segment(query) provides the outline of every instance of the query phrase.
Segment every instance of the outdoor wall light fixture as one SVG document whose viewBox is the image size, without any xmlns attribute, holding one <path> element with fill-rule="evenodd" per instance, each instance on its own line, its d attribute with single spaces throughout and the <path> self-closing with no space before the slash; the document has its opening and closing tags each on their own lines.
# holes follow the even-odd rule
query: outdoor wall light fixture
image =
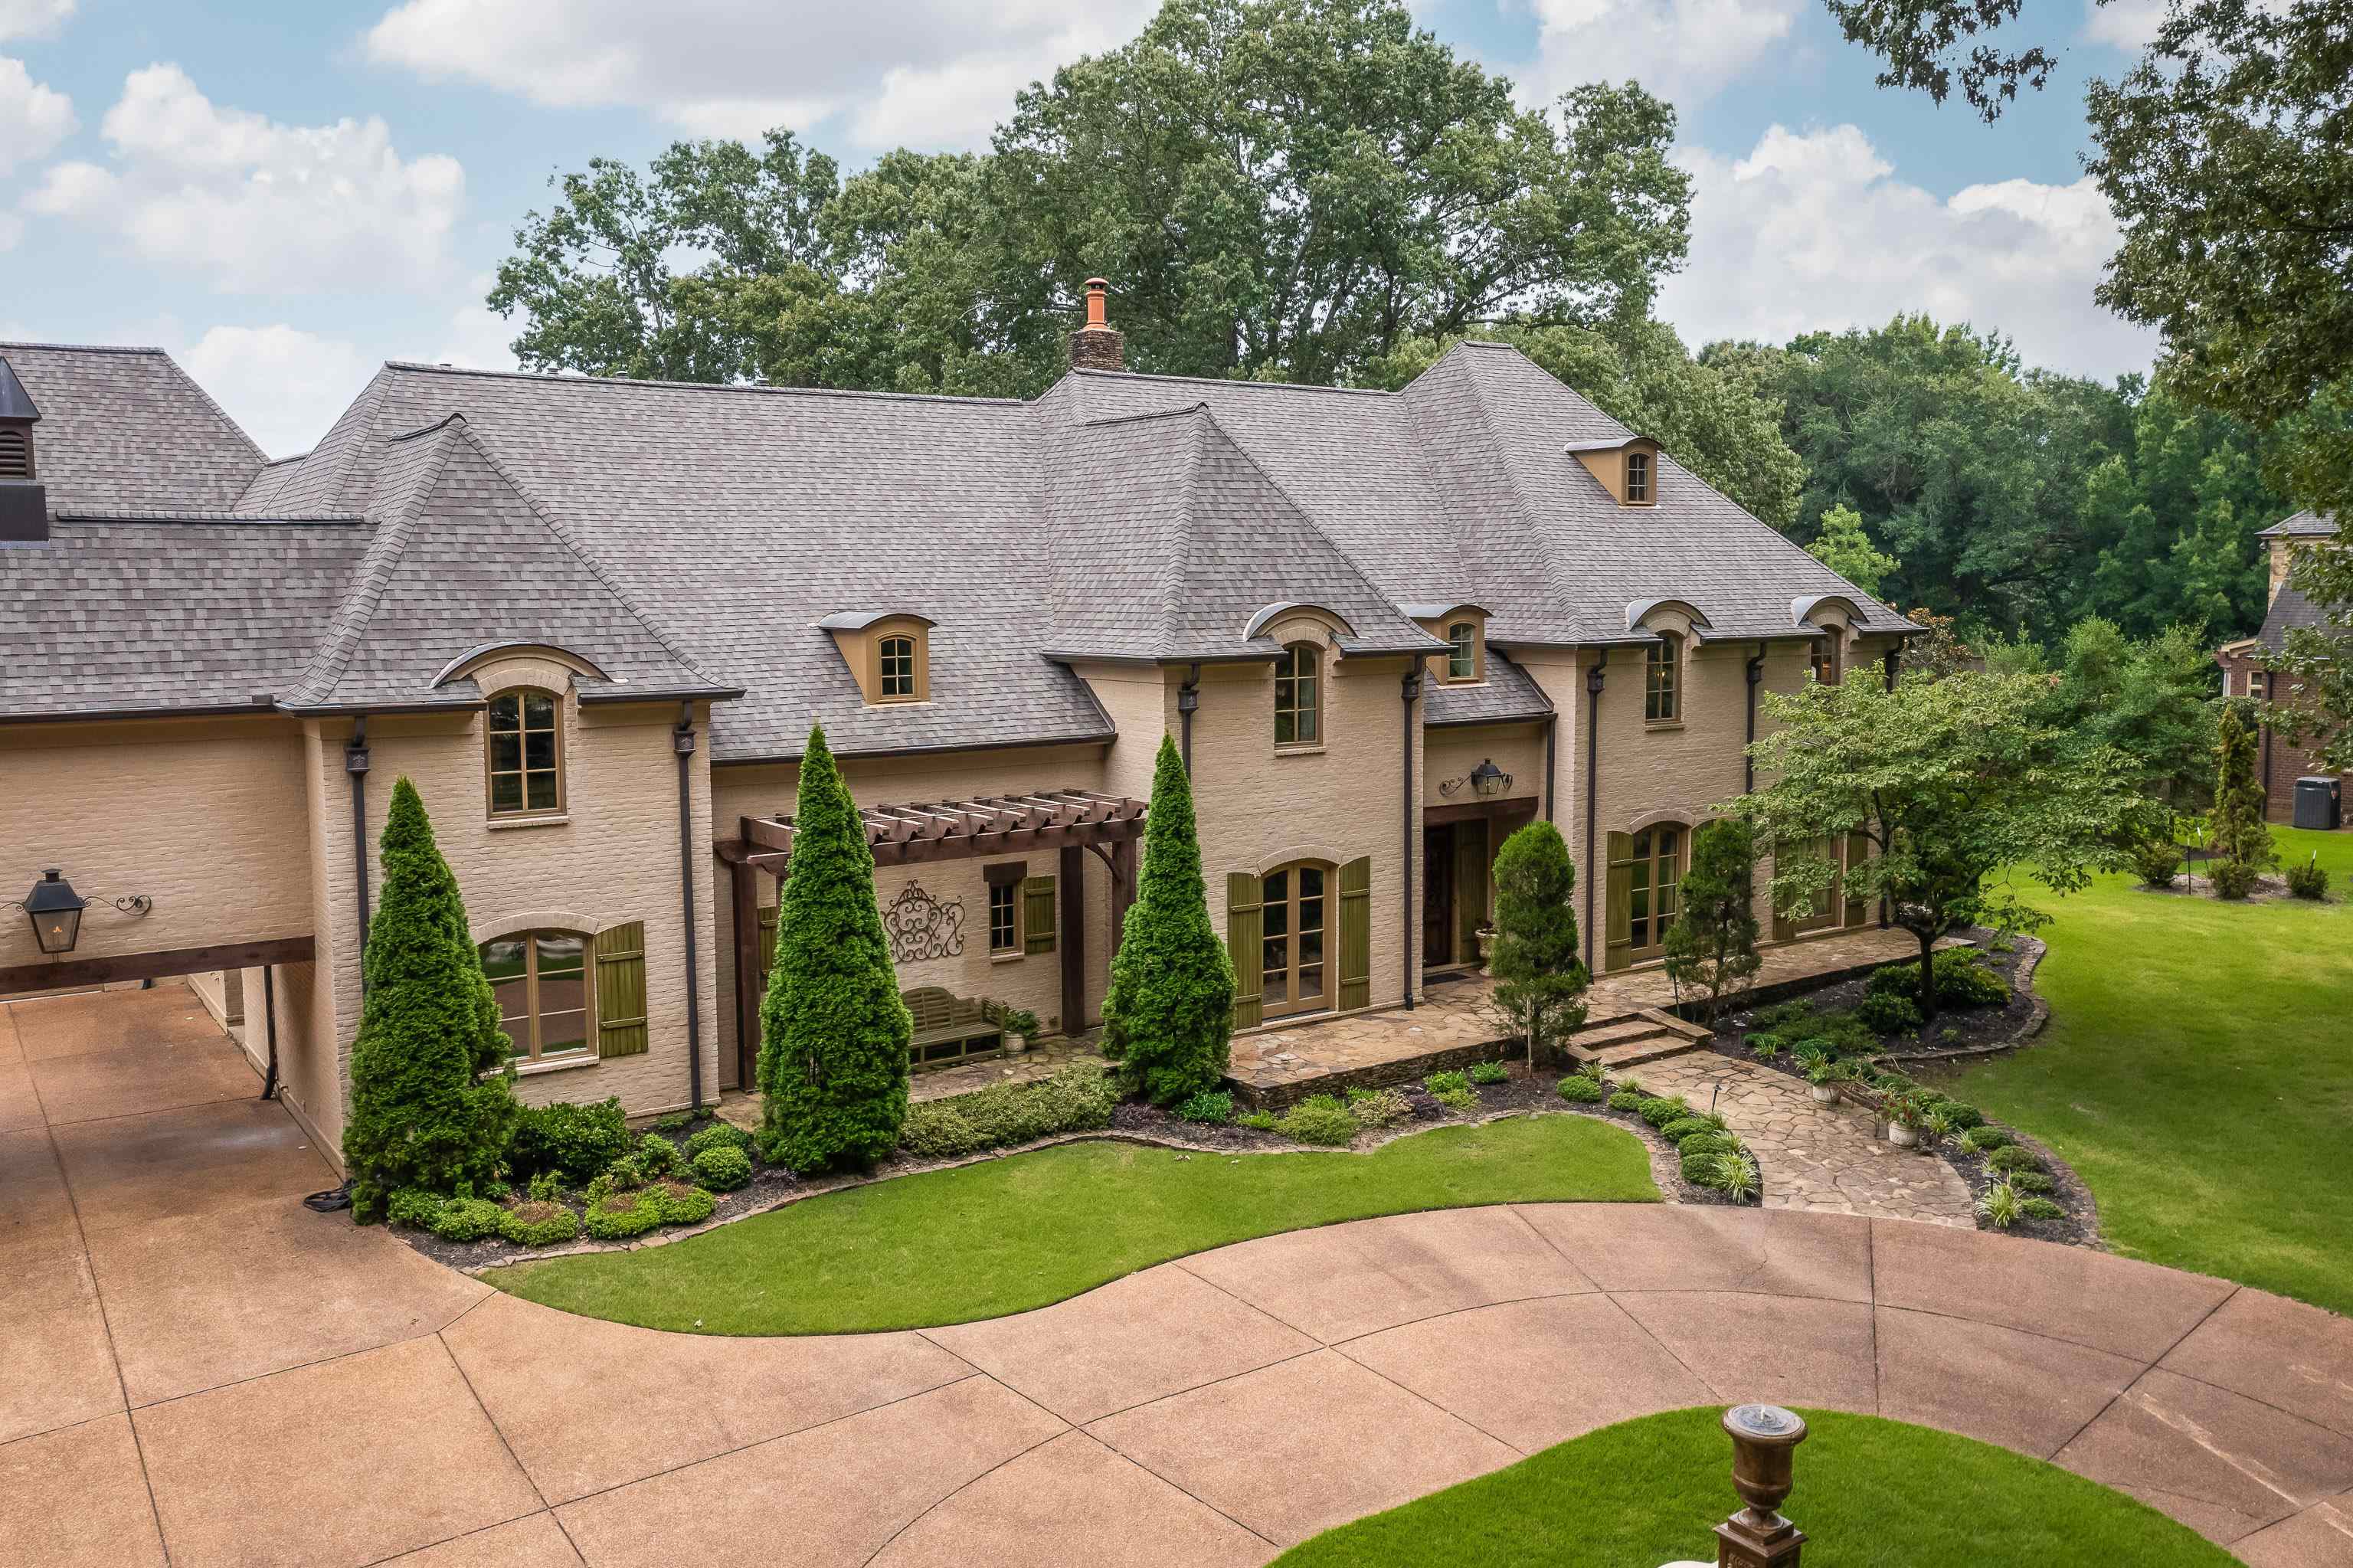
<svg viewBox="0 0 2353 1568">
<path fill-rule="evenodd" d="M 1490 798 L 1501 794 L 1512 782 L 1512 777 L 1502 770 L 1490 759 L 1484 759 L 1471 772 L 1470 779 L 1476 793 L 1482 798 Z"/>
<path fill-rule="evenodd" d="M 69 954 L 77 945 L 81 916 L 90 901 L 81 896 L 58 868 L 49 868 L 18 906 L 31 920 L 38 950 L 48 957 Z M 143 894 L 103 899 L 125 914 L 142 916 L 152 910 L 152 899 Z"/>
</svg>

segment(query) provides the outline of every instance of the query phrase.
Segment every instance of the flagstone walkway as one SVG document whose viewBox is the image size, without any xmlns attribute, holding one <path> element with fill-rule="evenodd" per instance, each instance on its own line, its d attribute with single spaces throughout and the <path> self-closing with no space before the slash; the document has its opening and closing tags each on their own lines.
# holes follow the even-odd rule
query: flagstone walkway
<svg viewBox="0 0 2353 1568">
<path fill-rule="evenodd" d="M 50 1565 L 403 1564 L 428 1568 L 737 1562 L 745 1552 L 811 1568 L 914 1568 L 979 1563 L 1245 1568 L 1326 1527 L 1428 1493 L 1604 1424 L 1657 1410 L 1753 1398 L 1878 1413 L 2007 1445 L 2130 1492 L 2222 1542 L 2253 1568 L 2353 1568 L 2353 1322 L 2255 1290 L 2087 1251 L 1891 1219 L 1664 1204 L 1506 1206 L 1398 1216 L 1277 1235 L 1159 1266 L 1039 1312 L 928 1331 L 760 1340 L 659 1333 L 554 1312 L 440 1267 L 384 1233 L 299 1206 L 327 1169 L 184 991 L 0 1004 L 0 1563 Z"/>
</svg>

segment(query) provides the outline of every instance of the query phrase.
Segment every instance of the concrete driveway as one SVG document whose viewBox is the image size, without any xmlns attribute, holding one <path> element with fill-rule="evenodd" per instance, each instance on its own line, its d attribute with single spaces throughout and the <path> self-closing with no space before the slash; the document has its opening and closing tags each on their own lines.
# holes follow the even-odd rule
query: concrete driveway
<svg viewBox="0 0 2353 1568">
<path fill-rule="evenodd" d="M 664 1564 L 743 1556 L 798 1564 L 1256 1564 L 1316 1531 L 1484 1472 L 1597 1425 L 1654 1410 L 1750 1398 L 1874 1412 L 2003 1443 L 2131 1491 L 2265 1568 L 2353 1566 L 2353 1323 L 2255 1290 L 2103 1255 L 1899 1221 L 1705 1207 L 1533 1205 L 1397 1217 L 1268 1238 L 1166 1265 L 1022 1318 L 917 1333 L 747 1341 L 663 1334 L 571 1317 L 493 1293 L 375 1232 L 299 1207 L 328 1171 L 184 990 L 0 1005 L 0 1315 L 10 1373 L 0 1384 L 0 1563 L 222 1564 Z"/>
</svg>

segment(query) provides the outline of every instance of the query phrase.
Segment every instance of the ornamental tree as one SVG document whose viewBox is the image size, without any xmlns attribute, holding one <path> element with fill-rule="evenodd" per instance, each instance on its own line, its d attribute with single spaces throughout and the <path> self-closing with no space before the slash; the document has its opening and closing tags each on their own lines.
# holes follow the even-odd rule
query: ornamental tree
<svg viewBox="0 0 2353 1568">
<path fill-rule="evenodd" d="M 764 1106 L 758 1141 L 763 1157 L 800 1172 L 875 1162 L 895 1149 L 906 1113 L 912 1017 L 901 995 L 875 890 L 874 863 L 861 819 L 819 726 L 813 728 L 800 766 L 790 867 L 779 897 L 776 953 L 762 1011 L 762 1039 L 757 1068 Z"/>
<path fill-rule="evenodd" d="M 441 1195 L 471 1196 L 496 1180 L 519 1117 L 510 1049 L 454 876 L 438 850 L 420 796 L 404 776 L 396 783 L 380 843 L 383 887 L 363 953 L 364 1001 L 351 1062 L 351 1117 L 342 1139 L 355 1219 L 366 1224 L 382 1216 L 385 1197 L 395 1190 L 416 1186 Z"/>
<path fill-rule="evenodd" d="M 1556 825 L 1536 821 L 1510 835 L 1498 853 L 1492 871 L 1497 907 L 1488 969 L 1496 981 L 1491 1004 L 1528 1044 L 1530 1064 L 1554 1056 L 1587 1019 L 1584 997 L 1592 978 L 1580 955 L 1579 930 L 1574 909 L 1576 867 Z"/>
<path fill-rule="evenodd" d="M 1771 781 L 1722 809 L 1749 821 L 1762 844 L 1778 847 L 1772 886 L 1776 908 L 1805 910 L 1829 895 L 1839 868 L 1799 847 L 1861 833 L 1870 843 L 1870 858 L 1846 869 L 1846 898 L 1886 902 L 1892 921 L 1918 940 L 1923 1012 L 1936 1012 L 1932 957 L 1939 938 L 1976 924 L 2011 933 L 2047 924 L 2048 915 L 2025 901 L 2022 874 L 2060 895 L 2086 886 L 2091 873 L 2123 863 L 2124 823 L 2136 800 L 2127 766 L 2112 748 L 2080 747 L 2042 715 L 2050 685 L 2043 675 L 1962 672 L 1937 681 L 1907 675 L 1894 690 L 1859 680 L 1762 698 L 1773 733 L 1748 748 L 1760 777 Z"/>
<path fill-rule="evenodd" d="M 1754 911 L 1754 878 L 1757 857 L 1754 828 L 1739 817 L 1726 817 L 1706 821 L 1693 833 L 1689 865 L 1679 886 L 1680 909 L 1664 939 L 1664 969 L 1679 991 L 1698 995 L 1707 1022 L 1712 1025 L 1730 1001 L 1752 985 L 1763 963 L 1757 946 L 1760 927 Z"/>
<path fill-rule="evenodd" d="M 2257 736 L 2242 719 L 2239 704 L 2226 705 L 2217 729 L 2215 800 L 2210 819 L 2209 843 L 2229 873 L 2215 876 L 2216 888 L 2229 896 L 2242 896 L 2262 870 L 2276 862 L 2271 830 L 2266 820 L 2266 795 L 2257 775 Z"/>
<path fill-rule="evenodd" d="M 1157 755 L 1135 904 L 1128 909 L 1104 1006 L 1104 1054 L 1121 1062 L 1124 1086 L 1155 1104 L 1167 1105 L 1216 1087 L 1228 1068 L 1236 984 L 1233 968 L 1210 922 L 1188 779 L 1174 740 L 1165 736 Z"/>
</svg>

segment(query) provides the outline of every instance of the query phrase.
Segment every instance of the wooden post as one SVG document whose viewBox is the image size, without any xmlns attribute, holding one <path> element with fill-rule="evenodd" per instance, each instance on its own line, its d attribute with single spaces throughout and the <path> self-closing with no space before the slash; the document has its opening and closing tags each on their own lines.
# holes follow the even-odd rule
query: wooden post
<svg viewBox="0 0 2353 1568">
<path fill-rule="evenodd" d="M 1066 845 L 1059 851 L 1058 884 L 1060 906 L 1060 958 L 1061 979 L 1061 1027 L 1065 1034 L 1077 1034 L 1086 1027 L 1085 898 L 1085 852 L 1078 845 Z"/>
</svg>

